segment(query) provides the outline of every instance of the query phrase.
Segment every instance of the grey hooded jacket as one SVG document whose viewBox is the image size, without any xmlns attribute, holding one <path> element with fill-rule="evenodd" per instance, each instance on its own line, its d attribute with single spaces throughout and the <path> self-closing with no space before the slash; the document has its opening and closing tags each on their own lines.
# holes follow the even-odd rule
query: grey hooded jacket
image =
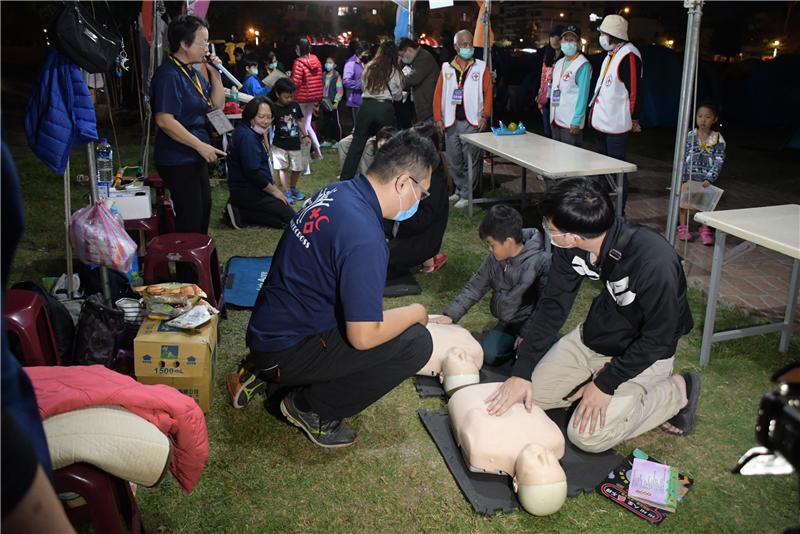
<svg viewBox="0 0 800 534">
<path fill-rule="evenodd" d="M 490 305 L 491 314 L 504 324 L 517 324 L 525 321 L 533 312 L 539 297 L 546 283 L 551 260 L 550 255 L 544 250 L 542 234 L 536 228 L 525 228 L 523 232 L 524 247 L 521 253 L 516 256 L 500 262 L 490 253 L 454 301 L 444 310 L 444 314 L 452 318 L 455 323 L 491 289 L 493 292 Z"/>
</svg>

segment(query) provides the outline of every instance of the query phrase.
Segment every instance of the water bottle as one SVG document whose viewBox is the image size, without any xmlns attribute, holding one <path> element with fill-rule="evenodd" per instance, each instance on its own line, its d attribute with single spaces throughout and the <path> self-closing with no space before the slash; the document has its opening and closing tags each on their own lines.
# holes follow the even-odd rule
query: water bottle
<svg viewBox="0 0 800 534">
<path fill-rule="evenodd" d="M 230 92 L 230 95 L 231 101 L 238 104 L 239 98 L 239 94 L 236 85 L 232 85 Z"/>
<path fill-rule="evenodd" d="M 97 179 L 99 188 L 102 196 L 105 191 L 107 197 L 108 190 L 113 182 L 114 178 L 113 163 L 112 159 L 113 155 L 112 147 L 108 142 L 106 138 L 102 138 L 95 151 L 96 157 Z"/>
</svg>

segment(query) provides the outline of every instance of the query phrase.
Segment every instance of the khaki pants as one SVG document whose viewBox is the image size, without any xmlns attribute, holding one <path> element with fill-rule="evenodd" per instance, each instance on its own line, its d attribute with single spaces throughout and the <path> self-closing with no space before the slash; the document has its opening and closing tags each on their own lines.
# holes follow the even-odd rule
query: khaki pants
<svg viewBox="0 0 800 534">
<path fill-rule="evenodd" d="M 670 419 L 680 410 L 683 398 L 678 386 L 670 378 L 672 373 L 674 357 L 668 359 L 659 360 L 632 379 L 621 384 L 614 393 L 607 409 L 604 428 L 600 428 L 598 423 L 594 433 L 590 435 L 588 423 L 583 434 L 574 428 L 570 419 L 567 433 L 569 440 L 579 448 L 588 452 L 600 452 L 610 449 L 619 443 L 648 431 Z M 581 341 L 582 324 L 558 341 L 535 367 L 532 376 L 534 403 L 544 410 L 569 407 L 570 402 L 564 399 L 572 394 L 581 385 L 592 379 L 612 358 L 594 352 Z"/>
</svg>

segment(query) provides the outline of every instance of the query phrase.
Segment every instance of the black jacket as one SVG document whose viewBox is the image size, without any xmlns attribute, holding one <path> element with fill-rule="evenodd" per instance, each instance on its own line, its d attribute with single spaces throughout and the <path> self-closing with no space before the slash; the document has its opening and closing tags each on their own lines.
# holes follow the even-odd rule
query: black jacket
<svg viewBox="0 0 800 534">
<path fill-rule="evenodd" d="M 653 230 L 617 218 L 602 245 L 600 261 L 592 265 L 587 251 L 555 248 L 547 285 L 534 313 L 524 326 L 521 334 L 524 340 L 519 349 L 513 375 L 530 380 L 532 371 L 567 318 L 583 278 L 600 279 L 605 287 L 594 300 L 582 328 L 582 341 L 593 351 L 614 358 L 596 377 L 594 383 L 603 393 L 612 394 L 620 384 L 636 376 L 658 360 L 669 358 L 675 354 L 678 339 L 692 329 L 693 321 L 688 303 L 686 280 L 679 258 L 669 243 Z M 636 230 L 618 262 L 608 266 L 609 273 L 602 273 L 600 268 L 610 249 L 615 247 L 623 225 Z"/>
</svg>

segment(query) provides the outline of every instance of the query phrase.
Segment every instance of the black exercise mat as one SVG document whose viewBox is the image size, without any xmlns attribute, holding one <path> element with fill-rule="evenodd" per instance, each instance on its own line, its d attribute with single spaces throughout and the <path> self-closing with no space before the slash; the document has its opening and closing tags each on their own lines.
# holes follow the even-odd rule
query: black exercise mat
<svg viewBox="0 0 800 534">
<path fill-rule="evenodd" d="M 419 295 L 422 291 L 413 274 L 409 273 L 388 280 L 384 289 L 383 297 L 398 297 L 410 295 Z"/>
<path fill-rule="evenodd" d="M 445 397 L 445 392 L 442 385 L 439 381 L 439 377 L 423 376 L 415 376 L 414 381 L 415 388 L 420 397 Z M 511 360 L 499 366 L 483 366 L 480 372 L 480 383 L 503 382 L 510 376 L 513 365 L 513 360 Z"/>
<path fill-rule="evenodd" d="M 511 477 L 470 472 L 452 434 L 447 410 L 421 410 L 417 413 L 433 439 L 460 488 L 476 512 L 488 516 L 519 509 L 520 505 L 512 488 Z M 624 458 L 612 450 L 597 454 L 587 453 L 575 447 L 567 439 L 564 457 L 559 461 L 567 476 L 568 496 L 575 496 L 583 492 L 590 493 Z M 565 409 L 548 410 L 547 414 L 566 435 L 566 425 L 569 420 L 569 412 Z"/>
</svg>

